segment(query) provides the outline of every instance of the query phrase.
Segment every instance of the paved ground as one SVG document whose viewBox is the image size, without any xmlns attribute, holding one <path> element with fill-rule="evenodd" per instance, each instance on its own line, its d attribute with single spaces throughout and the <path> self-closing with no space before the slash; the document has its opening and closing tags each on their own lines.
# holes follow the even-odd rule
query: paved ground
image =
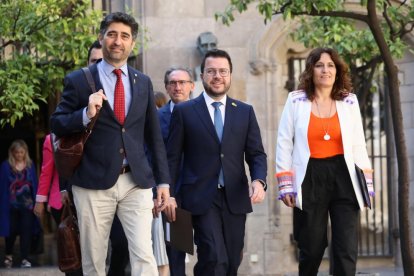
<svg viewBox="0 0 414 276">
<path fill-rule="evenodd" d="M 9 269 L 0 268 L 0 276 L 55 276 L 60 276 L 65 275 L 55 267 L 38 267 L 40 268 L 22 269 L 17 268 Z M 400 276 L 404 275 L 402 269 L 403 268 L 371 268 L 357 273 L 357 276 Z M 283 275 L 286 276 L 293 276 L 298 275 L 295 273 Z M 318 275 L 323 276 L 327 275 L 327 273 L 321 273 Z"/>
<path fill-rule="evenodd" d="M 37 268 L 23 269 L 17 268 L 7 269 L 1 268 L 0 271 L 0 276 L 56 276 L 64 276 L 65 274 L 59 271 L 57 267 L 41 267 Z"/>
</svg>

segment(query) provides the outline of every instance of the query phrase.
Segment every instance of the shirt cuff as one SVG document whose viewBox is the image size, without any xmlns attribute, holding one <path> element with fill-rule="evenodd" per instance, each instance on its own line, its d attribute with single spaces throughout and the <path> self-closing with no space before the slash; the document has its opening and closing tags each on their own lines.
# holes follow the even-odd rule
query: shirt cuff
<svg viewBox="0 0 414 276">
<path fill-rule="evenodd" d="M 283 199 L 286 194 L 296 194 L 296 191 L 294 190 L 293 181 L 293 172 L 289 171 L 285 171 L 287 172 L 281 172 L 276 174 L 276 177 L 278 182 L 279 194 L 279 198 L 277 199 Z"/>
<path fill-rule="evenodd" d="M 158 184 L 157 187 L 160 188 L 170 188 L 170 185 L 166 183 L 161 183 L 163 184 Z"/>
<path fill-rule="evenodd" d="M 91 119 L 89 117 L 88 119 L 87 112 L 87 108 L 86 106 L 83 110 L 82 116 L 83 124 L 85 127 L 90 123 Z"/>
<path fill-rule="evenodd" d="M 48 196 L 42 195 L 36 195 L 36 202 L 47 202 L 48 200 Z"/>
<path fill-rule="evenodd" d="M 366 170 L 364 169 L 363 171 L 367 186 L 368 192 L 371 197 L 374 197 L 375 195 L 373 180 L 373 170 Z"/>
<path fill-rule="evenodd" d="M 267 185 L 265 181 L 260 179 L 256 179 L 252 182 L 256 181 L 260 182 L 262 184 L 265 191 L 267 190 Z"/>
</svg>

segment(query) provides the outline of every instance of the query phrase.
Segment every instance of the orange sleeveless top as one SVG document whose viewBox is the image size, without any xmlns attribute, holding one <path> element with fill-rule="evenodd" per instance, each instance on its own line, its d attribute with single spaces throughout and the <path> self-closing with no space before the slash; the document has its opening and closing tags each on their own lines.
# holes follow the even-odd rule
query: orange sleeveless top
<svg viewBox="0 0 414 276">
<path fill-rule="evenodd" d="M 308 142 L 310 150 L 310 157 L 315 158 L 325 158 L 345 153 L 344 152 L 341 133 L 340 124 L 337 112 L 332 117 L 328 118 L 321 118 L 316 116 L 311 112 L 308 130 Z"/>
</svg>

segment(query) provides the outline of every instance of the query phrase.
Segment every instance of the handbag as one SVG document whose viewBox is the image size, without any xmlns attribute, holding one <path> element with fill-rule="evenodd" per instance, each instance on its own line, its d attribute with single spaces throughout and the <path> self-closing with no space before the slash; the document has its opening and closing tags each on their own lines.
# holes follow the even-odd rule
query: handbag
<svg viewBox="0 0 414 276">
<path fill-rule="evenodd" d="M 365 206 L 371 209 L 371 203 L 367 185 L 363 170 L 360 168 L 355 164 L 355 168 L 360 188 L 363 198 Z"/>
<path fill-rule="evenodd" d="M 64 204 L 61 217 L 61 221 L 58 227 L 57 232 L 57 240 L 58 266 L 61 271 L 66 273 L 75 271 L 81 268 L 81 254 L 79 238 L 79 230 L 78 226 L 77 219 L 72 210 L 71 204 Z"/>
<path fill-rule="evenodd" d="M 92 132 L 94 126 L 99 114 L 99 108 L 96 114 L 91 120 L 84 131 L 82 132 L 72 134 L 62 137 L 57 137 L 55 134 L 51 133 L 51 139 L 52 147 L 54 154 L 55 165 L 59 175 L 61 177 L 64 179 L 69 179 L 74 173 L 74 172 L 79 165 L 81 161 L 85 144 L 89 136 Z M 88 67 L 82 68 L 87 80 L 93 94 L 96 90 L 94 81 L 91 73 Z"/>
</svg>

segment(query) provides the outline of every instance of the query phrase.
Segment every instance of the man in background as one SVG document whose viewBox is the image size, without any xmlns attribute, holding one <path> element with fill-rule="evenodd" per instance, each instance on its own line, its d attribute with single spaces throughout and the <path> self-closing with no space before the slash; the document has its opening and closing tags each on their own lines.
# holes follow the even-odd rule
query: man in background
<svg viewBox="0 0 414 276">
<path fill-rule="evenodd" d="M 168 103 L 158 110 L 159 119 L 163 138 L 166 145 L 168 138 L 172 111 L 176 105 L 189 100 L 194 87 L 194 81 L 190 69 L 182 67 L 172 67 L 165 72 L 164 79 L 165 89 L 171 100 Z M 185 275 L 185 261 L 186 253 L 178 250 L 169 245 L 166 246 L 170 269 L 170 276 L 181 276 Z M 179 180 L 175 185 L 175 190 L 178 191 L 180 185 Z M 180 199 L 176 197 L 176 202 L 180 205 Z"/>
</svg>

